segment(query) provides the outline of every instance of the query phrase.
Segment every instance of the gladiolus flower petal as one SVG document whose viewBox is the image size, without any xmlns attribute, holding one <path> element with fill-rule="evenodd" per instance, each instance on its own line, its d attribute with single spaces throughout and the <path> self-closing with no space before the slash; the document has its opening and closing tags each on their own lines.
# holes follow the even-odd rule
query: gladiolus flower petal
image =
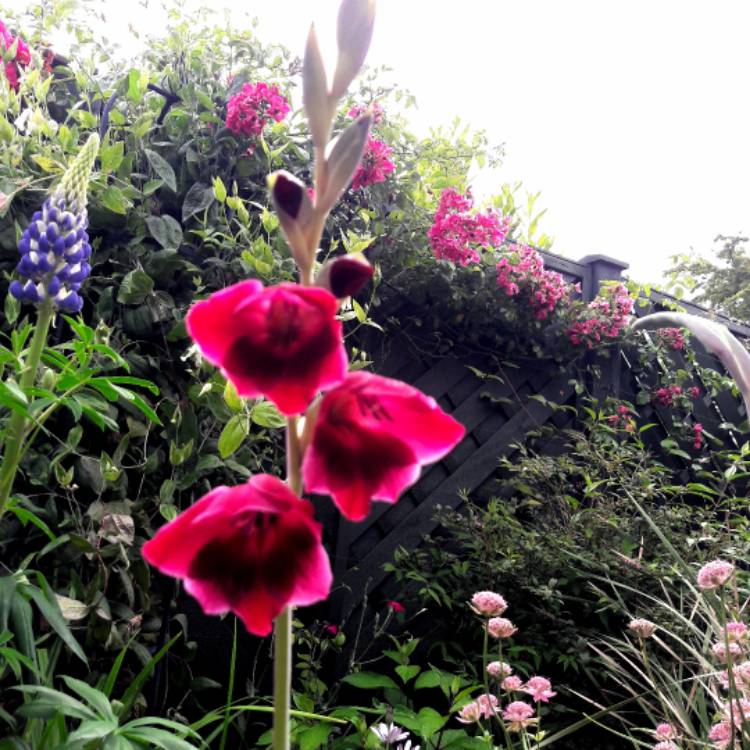
<svg viewBox="0 0 750 750">
<path fill-rule="evenodd" d="M 327 290 L 286 283 L 264 289 L 260 282 L 252 280 L 233 285 L 195 304 L 187 315 L 187 329 L 207 360 L 220 367 L 242 397 L 266 396 L 286 415 L 298 414 L 304 411 L 320 389 L 338 384 L 346 376 L 347 358 L 343 343 L 341 323 L 335 319 L 337 301 Z"/>
<path fill-rule="evenodd" d="M 436 402 L 416 389 L 398 381 L 360 371 L 348 374 L 344 382 L 324 395 L 311 442 L 303 463 L 303 477 L 307 491 L 329 494 L 344 515 L 351 520 L 361 520 L 369 513 L 371 499 L 394 503 L 405 489 L 416 482 L 422 465 L 438 460 L 448 453 L 463 437 L 465 430 L 458 422 L 440 409 Z"/>
<path fill-rule="evenodd" d="M 251 633 L 262 636 L 270 633 L 273 619 L 288 605 L 307 605 L 326 599 L 332 582 L 330 563 L 321 543 L 321 527 L 313 518 L 313 509 L 308 501 L 299 499 L 280 479 L 267 475 L 257 475 L 244 484 L 234 487 L 217 487 L 160 530 L 142 549 L 144 559 L 168 575 L 185 579 L 186 590 L 197 599 L 207 615 L 234 611 Z"/>
</svg>

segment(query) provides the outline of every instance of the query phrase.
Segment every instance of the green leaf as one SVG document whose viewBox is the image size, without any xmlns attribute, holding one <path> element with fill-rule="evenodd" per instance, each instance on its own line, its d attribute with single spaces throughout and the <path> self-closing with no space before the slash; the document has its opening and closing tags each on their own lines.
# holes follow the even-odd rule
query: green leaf
<svg viewBox="0 0 750 750">
<path fill-rule="evenodd" d="M 28 586 L 27 592 L 51 627 L 69 648 L 84 664 L 88 664 L 86 656 L 70 630 L 53 595 L 49 591 L 45 592 L 34 586 Z M 39 578 L 43 581 L 42 576 L 38 574 Z"/>
<path fill-rule="evenodd" d="M 193 215 L 202 211 L 209 207 L 214 200 L 214 195 L 213 188 L 197 181 L 190 188 L 186 196 L 182 206 L 182 221 L 184 222 Z"/>
<path fill-rule="evenodd" d="M 115 213 L 125 215 L 131 204 L 125 197 L 121 190 L 114 186 L 109 186 L 101 196 L 101 200 L 105 207 Z"/>
<path fill-rule="evenodd" d="M 242 415 L 233 415 L 223 429 L 218 442 L 219 453 L 222 458 L 226 458 L 233 454 L 240 446 L 248 433 L 248 426 L 246 417 Z"/>
<path fill-rule="evenodd" d="M 325 745 L 333 729 L 333 725 L 323 723 L 319 723 L 305 730 L 298 735 L 299 739 L 299 744 L 300 750 L 318 750 Z"/>
<path fill-rule="evenodd" d="M 397 688 L 396 683 L 390 677 L 376 673 L 362 671 L 357 673 L 345 676 L 342 681 L 360 689 L 370 689 L 393 688 Z"/>
<path fill-rule="evenodd" d="M 171 216 L 166 214 L 161 216 L 151 216 L 146 219 L 146 223 L 151 234 L 164 249 L 178 249 L 183 240 L 183 234 L 181 224 Z"/>
<path fill-rule="evenodd" d="M 89 706 L 95 710 L 101 719 L 116 721 L 109 699 L 102 692 L 80 680 L 69 676 L 62 676 L 63 680 L 70 690 L 78 694 Z"/>
<path fill-rule="evenodd" d="M 159 154 L 154 151 L 147 149 L 143 149 L 150 165 L 154 171 L 173 192 L 177 192 L 176 176 L 174 171 L 169 163 Z"/>
<path fill-rule="evenodd" d="M 122 162 L 124 157 L 124 141 L 117 141 L 110 145 L 103 145 L 100 150 L 101 168 L 101 173 L 106 174 L 116 171 Z"/>
<path fill-rule="evenodd" d="M 286 424 L 286 419 L 270 401 L 260 401 L 252 407 L 250 415 L 252 421 L 257 425 L 268 428 L 283 428 Z"/>
<path fill-rule="evenodd" d="M 396 672 L 405 684 L 406 683 L 418 675 L 421 669 L 418 665 L 401 665 L 394 668 Z"/>
<path fill-rule="evenodd" d="M 429 670 L 424 672 L 419 676 L 414 685 L 414 689 L 437 688 L 441 683 L 441 676 L 439 670 Z"/>
<path fill-rule="evenodd" d="M 138 304 L 143 302 L 153 290 L 154 286 L 153 280 L 142 269 L 135 269 L 127 274 L 123 279 L 117 294 L 117 301 L 122 304 Z"/>
</svg>

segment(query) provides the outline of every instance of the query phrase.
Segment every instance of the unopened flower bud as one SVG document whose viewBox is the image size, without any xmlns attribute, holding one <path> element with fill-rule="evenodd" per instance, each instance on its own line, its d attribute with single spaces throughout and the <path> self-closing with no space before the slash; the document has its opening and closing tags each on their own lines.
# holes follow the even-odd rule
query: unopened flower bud
<svg viewBox="0 0 750 750">
<path fill-rule="evenodd" d="M 375 0 L 342 0 L 338 16 L 337 36 L 338 52 L 338 59 L 331 90 L 332 96 L 338 99 L 345 93 L 348 87 L 362 67 L 371 41 L 374 26 L 375 8 Z"/>
<path fill-rule="evenodd" d="M 373 275 L 374 270 L 361 252 L 332 259 L 325 263 L 315 278 L 315 284 L 329 290 L 336 298 L 341 299 L 356 295 L 367 283 Z"/>
<path fill-rule="evenodd" d="M 304 229 L 308 224 L 313 212 L 313 208 L 305 186 L 298 178 L 288 172 L 282 170 L 269 175 L 268 183 L 272 201 L 277 213 L 282 230 L 296 262 L 299 268 L 304 271 L 308 271 L 312 267 L 313 256 L 304 233 Z"/>
</svg>

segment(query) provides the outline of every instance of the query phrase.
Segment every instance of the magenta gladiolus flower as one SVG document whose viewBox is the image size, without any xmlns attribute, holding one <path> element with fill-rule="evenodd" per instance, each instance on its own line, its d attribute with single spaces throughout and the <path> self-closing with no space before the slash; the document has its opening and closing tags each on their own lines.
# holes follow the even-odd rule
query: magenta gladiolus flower
<svg viewBox="0 0 750 750">
<path fill-rule="evenodd" d="M 265 636 L 271 632 L 273 619 L 288 605 L 307 605 L 324 600 L 328 595 L 333 579 L 328 557 L 321 543 L 321 526 L 313 518 L 313 507 L 308 501 L 300 499 L 279 479 L 269 475 L 256 475 L 245 484 L 233 487 L 218 486 L 160 530 L 142 549 L 144 559 L 167 575 L 184 579 L 187 591 L 196 598 L 207 615 L 233 611 L 254 635 Z"/>
<path fill-rule="evenodd" d="M 462 438 L 465 432 L 464 427 L 441 409 L 433 399 L 404 383 L 361 371 L 348 373 L 344 382 L 326 393 L 322 400 L 311 443 L 305 454 L 302 470 L 306 491 L 331 495 L 335 504 L 348 519 L 358 521 L 366 517 L 373 499 L 395 503 L 402 491 L 416 482 L 422 466 L 445 456 Z"/>
<path fill-rule="evenodd" d="M 338 303 L 329 291 L 316 287 L 304 287 L 290 283 L 264 288 L 259 281 L 249 280 L 230 286 L 193 305 L 186 318 L 187 329 L 207 360 L 218 366 L 243 397 L 267 396 L 286 416 L 303 412 L 320 389 L 335 385 L 343 380 L 347 367 L 347 355 L 343 344 L 341 323 L 335 319 Z"/>
<path fill-rule="evenodd" d="M 699 570 L 697 577 L 697 584 L 699 588 L 706 590 L 711 590 L 721 587 L 727 583 L 731 577 L 734 571 L 734 565 L 729 562 L 721 560 L 716 560 L 708 563 Z"/>
</svg>

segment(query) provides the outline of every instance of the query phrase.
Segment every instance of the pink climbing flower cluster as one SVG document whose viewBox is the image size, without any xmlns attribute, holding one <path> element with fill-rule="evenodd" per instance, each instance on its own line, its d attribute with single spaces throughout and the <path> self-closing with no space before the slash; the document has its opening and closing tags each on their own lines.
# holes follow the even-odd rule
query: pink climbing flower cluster
<svg viewBox="0 0 750 750">
<path fill-rule="evenodd" d="M 371 185 L 384 182 L 388 176 L 395 171 L 395 163 L 390 159 L 394 150 L 384 142 L 369 136 L 367 140 L 362 158 L 354 173 L 352 180 L 352 189 L 359 190 Z"/>
<path fill-rule="evenodd" d="M 602 295 L 598 296 L 585 308 L 584 319 L 577 321 L 568 329 L 567 333 L 570 340 L 574 345 L 586 345 L 589 349 L 603 340 L 616 338 L 629 321 L 633 310 L 635 301 L 623 284 L 619 284 L 612 287 L 607 288 Z"/>
<path fill-rule="evenodd" d="M 549 317 L 559 303 L 569 301 L 574 289 L 573 285 L 567 283 L 559 273 L 545 269 L 543 259 L 540 253 L 532 247 L 522 245 L 516 247 L 497 262 L 497 286 L 510 296 L 520 295 L 527 299 L 537 320 L 544 320 Z"/>
<path fill-rule="evenodd" d="M 227 104 L 227 115 L 226 122 L 227 128 L 235 134 L 256 137 L 260 135 L 266 125 L 272 121 L 281 122 L 291 111 L 288 101 L 281 93 L 276 85 L 259 82 L 254 84 L 247 83 L 243 85 L 239 92 L 230 98 Z"/>
<path fill-rule="evenodd" d="M 678 327 L 668 327 L 656 330 L 659 343 L 664 346 L 676 351 L 684 349 L 686 342 L 683 329 Z"/>
<path fill-rule="evenodd" d="M 434 256 L 439 260 L 445 260 L 465 266 L 480 262 L 480 252 L 487 248 L 497 248 L 502 245 L 510 230 L 510 217 L 502 217 L 493 210 L 476 211 L 470 191 L 463 195 L 452 189 L 445 189 L 441 194 L 438 207 L 428 236 Z"/>
<path fill-rule="evenodd" d="M 673 384 L 657 389 L 654 394 L 654 401 L 661 406 L 670 407 L 674 405 L 676 399 L 682 395 L 683 391 L 681 387 Z"/>
<path fill-rule="evenodd" d="M 611 427 L 615 429 L 621 429 L 632 434 L 636 429 L 636 422 L 632 415 L 630 408 L 623 404 L 622 404 L 617 407 L 616 412 L 607 416 L 606 420 Z"/>
<path fill-rule="evenodd" d="M 7 60 L 4 64 L 4 70 L 5 76 L 11 88 L 17 92 L 19 89 L 19 84 L 20 68 L 28 66 L 31 61 L 31 57 L 30 50 L 27 44 L 19 37 L 14 36 L 0 19 L 0 51 L 4 55 L 16 45 L 14 58 Z"/>
<path fill-rule="evenodd" d="M 698 450 L 702 448 L 704 442 L 703 431 L 703 427 L 702 423 L 696 422 L 693 427 L 694 442 L 693 443 L 694 449 Z"/>
<path fill-rule="evenodd" d="M 369 105 L 354 105 L 348 110 L 347 115 L 349 118 L 355 119 L 364 114 L 369 112 L 372 117 L 372 124 L 377 125 L 381 123 L 384 117 L 384 111 L 381 105 L 376 100 Z"/>
<path fill-rule="evenodd" d="M 552 682 L 545 677 L 536 675 L 529 677 L 526 681 L 514 674 L 512 666 L 501 659 L 487 663 L 486 672 L 496 685 L 496 694 L 491 692 L 479 696 L 461 708 L 457 715 L 458 721 L 465 724 L 476 723 L 493 718 L 502 724 L 506 732 L 525 732 L 527 728 L 539 724 L 539 704 L 546 703 L 557 694 L 552 688 Z M 512 636 L 518 630 L 511 621 L 501 616 L 508 607 L 504 597 L 492 591 L 481 591 L 474 594 L 469 605 L 473 612 L 481 617 L 483 627 L 490 636 L 499 640 L 499 653 L 502 658 L 502 639 Z M 518 694 L 530 696 L 533 705 L 526 700 L 518 700 Z"/>
</svg>

